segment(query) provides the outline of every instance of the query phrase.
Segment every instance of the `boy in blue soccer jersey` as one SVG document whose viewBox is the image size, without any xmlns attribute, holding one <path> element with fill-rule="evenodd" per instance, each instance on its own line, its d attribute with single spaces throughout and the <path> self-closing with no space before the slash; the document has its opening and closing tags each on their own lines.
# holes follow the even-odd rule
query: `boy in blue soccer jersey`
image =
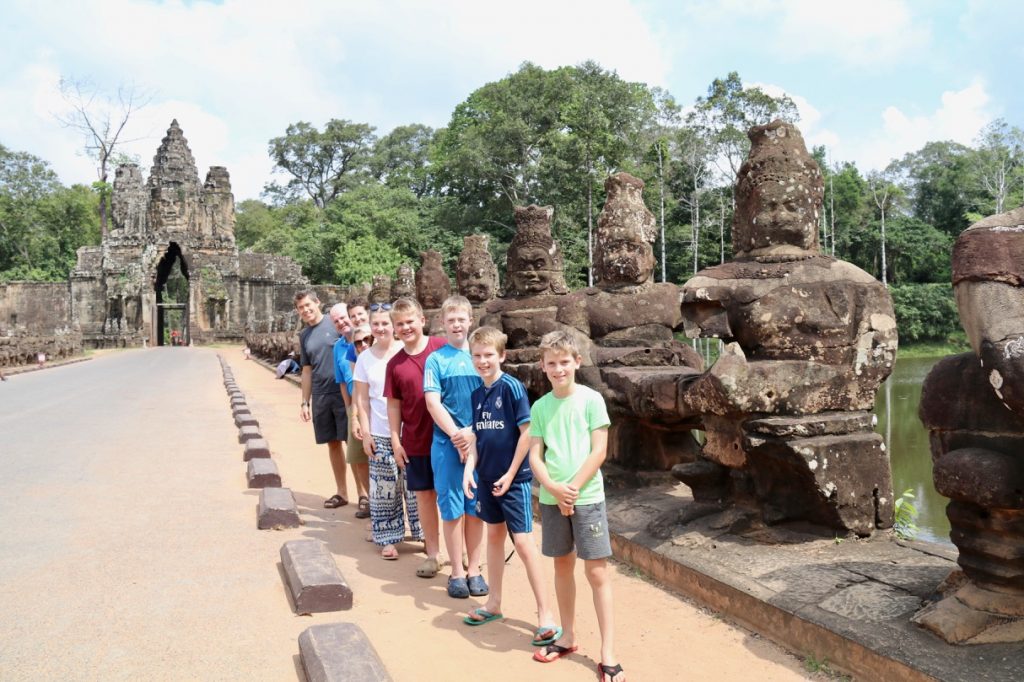
<svg viewBox="0 0 1024 682">
<path fill-rule="evenodd" d="M 483 544 L 483 523 L 477 518 L 474 506 L 464 495 L 462 485 L 465 460 L 473 438 L 471 393 L 482 383 L 475 370 L 468 349 L 467 339 L 472 322 L 472 308 L 469 300 L 461 296 L 451 296 L 441 306 L 441 316 L 448 343 L 430 354 L 425 362 L 423 391 L 427 408 L 435 423 L 430 455 L 438 506 L 442 522 L 442 533 L 452 568 L 447 590 L 450 597 L 487 596 L 489 589 L 480 572 Z M 461 561 L 464 546 L 468 557 L 468 574 Z"/>
<path fill-rule="evenodd" d="M 531 441 L 529 433 L 530 407 L 525 388 L 519 380 L 502 372 L 501 365 L 505 358 L 506 335 L 492 327 L 481 327 L 470 335 L 469 343 L 474 365 L 484 384 L 472 393 L 473 419 L 476 443 L 469 449 L 463 479 L 463 489 L 467 498 L 476 500 L 477 515 L 487 524 L 487 560 L 490 594 L 484 606 L 472 610 L 464 620 L 467 625 L 477 626 L 502 617 L 501 605 L 505 535 L 511 534 L 515 548 L 523 562 L 536 600 L 539 625 L 532 642 L 536 647 L 551 644 L 561 635 L 561 629 L 555 626 L 546 596 L 540 554 L 532 536 L 531 468 L 527 457 Z M 480 483 L 474 481 L 474 468 Z"/>
</svg>

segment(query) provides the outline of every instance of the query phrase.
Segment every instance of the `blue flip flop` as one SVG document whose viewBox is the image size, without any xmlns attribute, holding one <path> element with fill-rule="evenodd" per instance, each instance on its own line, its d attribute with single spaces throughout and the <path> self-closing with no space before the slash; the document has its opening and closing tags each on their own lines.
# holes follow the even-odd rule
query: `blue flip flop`
<svg viewBox="0 0 1024 682">
<path fill-rule="evenodd" d="M 478 608 L 474 610 L 475 614 L 482 617 L 482 620 L 475 619 L 467 615 L 463 620 L 467 625 L 474 626 L 478 626 L 503 618 L 503 614 L 497 613 L 492 613 L 482 608 Z"/>
<path fill-rule="evenodd" d="M 531 643 L 534 646 L 540 647 L 552 644 L 560 638 L 563 632 L 561 627 L 553 626 L 540 626 L 535 631 L 534 638 Z M 539 636 L 548 632 L 553 633 L 551 636 L 543 639 L 537 639 Z"/>
</svg>

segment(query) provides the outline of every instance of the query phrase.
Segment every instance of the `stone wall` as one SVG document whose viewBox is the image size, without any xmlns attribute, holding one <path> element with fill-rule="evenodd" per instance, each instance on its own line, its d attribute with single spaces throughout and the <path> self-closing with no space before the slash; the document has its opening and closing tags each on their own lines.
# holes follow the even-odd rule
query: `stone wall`
<svg viewBox="0 0 1024 682">
<path fill-rule="evenodd" d="M 37 354 L 44 351 L 49 359 L 61 359 L 80 354 L 82 350 L 82 337 L 80 331 L 72 324 L 70 289 L 68 282 L 13 282 L 0 285 L 0 368 L 35 363 Z"/>
</svg>

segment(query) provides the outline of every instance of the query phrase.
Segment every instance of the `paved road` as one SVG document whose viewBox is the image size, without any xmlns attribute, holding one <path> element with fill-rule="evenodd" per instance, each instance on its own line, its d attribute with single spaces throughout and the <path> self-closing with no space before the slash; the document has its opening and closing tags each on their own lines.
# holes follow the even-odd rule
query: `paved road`
<svg viewBox="0 0 1024 682">
<path fill-rule="evenodd" d="M 325 448 L 314 445 L 310 427 L 298 420 L 299 390 L 233 350 L 224 351 L 270 446 L 286 486 L 293 488 L 305 526 L 281 532 L 255 530 L 255 492 L 246 490 L 241 454 L 215 352 L 210 349 L 162 348 L 110 353 L 84 363 L 16 376 L 0 389 L 0 680 L 294 680 L 302 677 L 297 655 L 297 635 L 311 624 L 350 620 L 362 626 L 397 682 L 458 679 L 556 681 L 594 680 L 598 635 L 588 588 L 579 570 L 579 652 L 550 666 L 532 662 L 529 638 L 535 623 L 533 602 L 521 562 L 512 559 L 506 571 L 505 620 L 477 628 L 466 628 L 461 618 L 473 600 L 452 600 L 445 595 L 443 577 L 426 581 L 413 576 L 421 545 L 403 543 L 399 562 L 382 562 L 375 546 L 364 541 L 364 522 L 353 519 L 353 506 L 326 511 L 322 499 L 333 492 Z M 634 575 L 628 567 L 615 568 L 617 650 L 631 679 L 793 680 L 802 678 L 799 662 L 763 640 L 719 620 Z M 356 595 L 351 612 L 294 616 L 277 565 L 281 543 L 303 536 L 324 540 Z"/>
<path fill-rule="evenodd" d="M 296 636 L 308 623 L 291 615 L 274 559 L 282 539 L 256 532 L 252 493 L 246 491 L 239 449 L 214 352 L 202 350 L 165 348 L 104 354 L 91 361 L 17 376 L 0 385 L 0 516 L 0 680 L 89 679 L 295 679 Z"/>
</svg>

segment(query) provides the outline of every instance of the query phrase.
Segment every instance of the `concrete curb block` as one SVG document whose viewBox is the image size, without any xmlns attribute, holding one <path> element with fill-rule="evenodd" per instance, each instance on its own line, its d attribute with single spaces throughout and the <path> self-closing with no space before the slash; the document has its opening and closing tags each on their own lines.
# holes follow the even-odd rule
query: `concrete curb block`
<svg viewBox="0 0 1024 682">
<path fill-rule="evenodd" d="M 298 639 L 301 660 L 306 677 L 311 682 L 356 682 L 373 681 L 391 682 L 391 678 L 369 639 L 357 624 L 345 622 L 311 626 L 301 633 Z"/>
<path fill-rule="evenodd" d="M 253 415 L 247 411 L 245 412 L 240 412 L 236 413 L 234 418 L 236 427 L 241 428 L 241 427 L 250 426 L 259 429 L 259 423 Z"/>
<path fill-rule="evenodd" d="M 239 444 L 244 444 L 249 440 L 262 438 L 262 434 L 258 428 L 253 426 L 244 426 L 239 428 L 238 439 Z"/>
<path fill-rule="evenodd" d="M 292 491 L 288 488 L 276 487 L 266 487 L 261 490 L 258 508 L 257 528 L 261 530 L 272 529 L 297 528 L 301 523 Z"/>
<path fill-rule="evenodd" d="M 281 478 L 277 467 L 271 458 L 256 458 L 249 460 L 247 468 L 247 479 L 249 488 L 256 488 L 281 487 Z"/>
<path fill-rule="evenodd" d="M 323 541 L 312 539 L 301 539 L 285 542 L 280 551 L 281 559 L 297 614 L 305 614 L 352 609 L 353 595 L 351 589 L 339 571 L 332 556 Z"/>
<path fill-rule="evenodd" d="M 261 438 L 249 439 L 245 444 L 243 456 L 243 461 L 247 462 L 256 458 L 267 458 L 271 457 L 269 445 L 265 439 Z"/>
<path fill-rule="evenodd" d="M 4 375 L 9 378 L 17 375 L 61 367 L 68 365 L 75 364 L 92 360 L 92 357 L 78 357 L 70 359 L 55 361 L 48 360 L 42 368 L 37 365 L 27 365 L 13 366 L 5 369 Z"/>
</svg>

